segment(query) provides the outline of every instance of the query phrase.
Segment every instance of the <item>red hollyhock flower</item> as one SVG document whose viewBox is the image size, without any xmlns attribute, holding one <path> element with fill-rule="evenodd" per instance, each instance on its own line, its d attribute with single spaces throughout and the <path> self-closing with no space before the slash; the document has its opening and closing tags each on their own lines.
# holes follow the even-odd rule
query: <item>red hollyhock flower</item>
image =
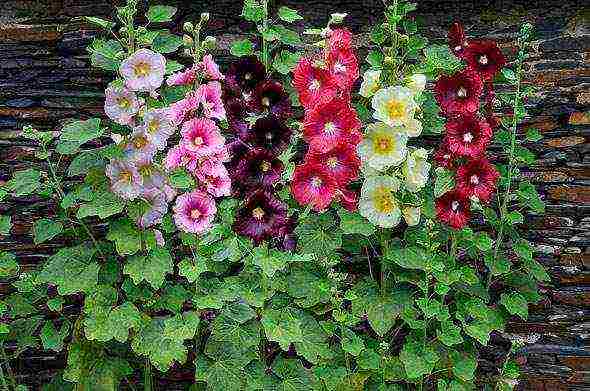
<svg viewBox="0 0 590 391">
<path fill-rule="evenodd" d="M 262 187 L 270 190 L 280 179 L 283 168 L 283 163 L 270 152 L 262 148 L 255 148 L 246 153 L 240 160 L 236 168 L 232 173 L 232 182 L 241 187 L 247 190 Z"/>
<path fill-rule="evenodd" d="M 250 109 L 255 112 L 269 112 L 280 118 L 288 117 L 291 113 L 292 106 L 291 105 L 290 97 L 285 91 L 282 84 L 276 81 L 270 80 L 266 80 L 258 85 L 251 96 L 249 102 Z"/>
<path fill-rule="evenodd" d="M 317 164 L 305 164 L 296 167 L 293 176 L 291 186 L 291 191 L 296 201 L 301 205 L 311 205 L 314 210 L 319 211 L 325 210 L 330 204 L 336 194 L 338 184 L 334 178 L 324 165 Z"/>
<path fill-rule="evenodd" d="M 336 29 L 331 31 L 329 36 L 327 40 L 327 45 L 326 49 L 330 52 L 343 49 L 348 50 L 352 49 L 352 39 L 353 35 L 349 30 L 345 29 Z"/>
<path fill-rule="evenodd" d="M 451 76 L 444 75 L 440 77 L 435 86 L 435 95 L 438 103 L 443 113 L 449 115 L 469 113 L 473 113 L 478 110 L 483 89 L 483 84 L 479 75 L 473 70 L 466 68 L 466 69 Z"/>
<path fill-rule="evenodd" d="M 318 104 L 327 102 L 337 95 L 337 85 L 335 81 L 328 70 L 314 66 L 311 60 L 306 58 L 302 58 L 297 65 L 293 74 L 293 85 L 298 93 L 300 101 L 304 108 L 308 109 Z"/>
<path fill-rule="evenodd" d="M 471 41 L 464 51 L 463 57 L 470 67 L 480 74 L 481 78 L 485 81 L 491 81 L 494 77 L 506 64 L 506 59 L 498 47 L 496 42 L 491 40 L 477 40 Z"/>
<path fill-rule="evenodd" d="M 358 209 L 358 201 L 359 197 L 357 193 L 353 191 L 345 189 L 338 189 L 335 200 L 341 203 L 342 206 L 349 211 L 353 212 Z"/>
<path fill-rule="evenodd" d="M 309 144 L 311 149 L 318 152 L 323 153 L 327 152 L 334 148 L 341 141 L 347 142 L 357 145 L 360 141 L 362 137 L 359 131 L 361 123 L 354 109 L 346 102 L 340 99 L 334 99 L 324 104 L 318 104 L 313 110 L 306 112 L 303 130 L 304 137 Z"/>
<path fill-rule="evenodd" d="M 340 186 L 344 186 L 358 177 L 359 170 L 361 163 L 357 155 L 354 145 L 344 142 L 340 142 L 330 151 L 323 153 L 313 150 L 308 153 L 304 160 L 308 163 L 314 165 L 316 164 L 323 165 L 326 169 L 334 178 Z"/>
<path fill-rule="evenodd" d="M 263 190 L 259 190 L 249 196 L 242 208 L 238 210 L 233 226 L 233 230 L 239 234 L 251 238 L 257 246 L 262 241 L 276 237 L 280 234 L 287 221 L 287 205 L 268 192 Z"/>
<path fill-rule="evenodd" d="M 286 126 L 274 115 L 270 115 L 258 119 L 253 126 L 245 140 L 253 146 L 265 148 L 277 155 L 285 149 L 290 142 L 292 132 L 291 129 Z"/>
<path fill-rule="evenodd" d="M 466 39 L 465 33 L 463 27 L 460 23 L 455 22 L 449 30 L 448 35 L 449 47 L 451 51 L 458 57 L 462 59 L 465 47 L 468 45 Z"/>
<path fill-rule="evenodd" d="M 357 59 L 352 50 L 348 49 L 337 49 L 329 52 L 326 59 L 326 64 L 330 73 L 340 89 L 347 90 L 351 89 L 354 83 L 359 77 L 359 68 Z"/>
<path fill-rule="evenodd" d="M 495 167 L 485 158 L 473 160 L 459 167 L 456 174 L 456 190 L 463 196 L 468 198 L 474 196 L 484 203 L 489 201 L 496 187 L 496 183 L 499 177 L 499 174 Z"/>
<path fill-rule="evenodd" d="M 454 153 L 449 150 L 448 141 L 445 137 L 441 143 L 439 147 L 434 156 L 435 161 L 437 162 L 438 166 L 453 170 L 457 167 L 457 157 Z"/>
<path fill-rule="evenodd" d="M 449 150 L 459 156 L 475 158 L 483 155 L 487 147 L 491 140 L 492 134 L 492 130 L 488 123 L 472 113 L 467 115 L 459 116 L 450 119 L 446 124 L 446 139 Z"/>
<path fill-rule="evenodd" d="M 470 217 L 470 200 L 457 191 L 453 190 L 446 193 L 435 201 L 435 207 L 438 219 L 452 228 L 457 229 L 463 228 L 467 223 Z"/>
</svg>

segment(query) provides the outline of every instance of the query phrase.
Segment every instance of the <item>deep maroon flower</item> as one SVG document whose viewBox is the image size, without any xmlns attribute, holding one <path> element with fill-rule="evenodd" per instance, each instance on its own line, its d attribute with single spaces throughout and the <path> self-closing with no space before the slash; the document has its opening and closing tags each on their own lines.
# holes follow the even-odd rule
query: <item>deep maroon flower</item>
<svg viewBox="0 0 590 391">
<path fill-rule="evenodd" d="M 226 75 L 226 87 L 234 93 L 240 95 L 244 92 L 251 92 L 259 83 L 265 79 L 266 75 L 266 71 L 264 65 L 260 62 L 256 56 L 246 56 L 248 57 L 243 57 L 231 64 Z"/>
<path fill-rule="evenodd" d="M 478 73 L 484 81 L 491 81 L 494 77 L 506 64 L 506 59 L 498 47 L 496 42 L 491 40 L 477 40 L 473 41 L 470 41 L 464 52 L 463 57 L 469 66 Z"/>
<path fill-rule="evenodd" d="M 296 201 L 301 205 L 310 205 L 315 211 L 323 211 L 328 207 L 334 198 L 338 189 L 338 184 L 335 179 L 325 166 L 318 164 L 304 164 L 296 167 L 294 172 L 291 187 L 291 191 Z"/>
<path fill-rule="evenodd" d="M 359 194 L 353 191 L 344 188 L 340 188 L 337 192 L 335 199 L 335 201 L 339 202 L 343 207 L 349 211 L 354 212 L 358 209 Z"/>
<path fill-rule="evenodd" d="M 270 80 L 266 80 L 257 86 L 249 100 L 249 104 L 251 111 L 258 112 L 268 112 L 275 115 L 279 118 L 287 118 L 291 113 L 292 107 L 289 95 L 285 91 L 282 84 L 276 81 Z"/>
<path fill-rule="evenodd" d="M 458 156 L 476 158 L 483 155 L 492 138 L 492 130 L 488 123 L 476 115 L 472 114 L 454 117 L 446 123 L 446 139 L 449 150 Z"/>
<path fill-rule="evenodd" d="M 445 137 L 442 141 L 439 147 L 435 153 L 434 158 L 438 165 L 445 168 L 453 170 L 457 167 L 457 157 L 454 153 L 449 150 L 448 141 Z"/>
<path fill-rule="evenodd" d="M 450 29 L 449 28 L 448 37 L 449 47 L 456 57 L 463 58 L 464 48 L 468 45 L 463 27 L 460 23 L 454 22 Z"/>
<path fill-rule="evenodd" d="M 435 95 L 442 112 L 448 115 L 473 113 L 478 110 L 483 89 L 483 84 L 479 75 L 473 70 L 466 68 L 466 69 L 451 76 L 444 75 L 440 77 L 435 86 Z"/>
<path fill-rule="evenodd" d="M 442 222 L 454 229 L 461 229 L 466 225 L 470 217 L 470 200 L 457 191 L 453 190 L 446 193 L 435 201 L 435 207 L 438 219 Z"/>
<path fill-rule="evenodd" d="M 496 187 L 496 183 L 499 177 L 499 174 L 495 167 L 485 158 L 481 158 L 469 162 L 459 167 L 456 176 L 456 190 L 465 197 L 469 197 L 476 196 L 481 202 L 488 203 Z"/>
<path fill-rule="evenodd" d="M 232 174 L 232 179 L 236 185 L 248 190 L 262 187 L 268 189 L 272 188 L 281 178 L 281 174 L 283 169 L 283 163 L 270 152 L 262 148 L 254 148 L 245 154 L 240 160 L 235 170 Z"/>
<path fill-rule="evenodd" d="M 340 186 L 345 186 L 351 181 L 357 178 L 361 163 L 359 158 L 356 153 L 356 149 L 354 145 L 344 141 L 338 143 L 333 149 L 327 152 L 323 153 L 312 150 L 305 156 L 305 161 L 314 165 L 316 164 L 323 165 L 326 169 L 334 178 Z"/>
<path fill-rule="evenodd" d="M 251 238 L 257 246 L 263 241 L 278 236 L 285 225 L 287 220 L 287 206 L 281 201 L 268 192 L 263 190 L 259 190 L 249 196 L 244 205 L 237 213 L 233 227 L 234 231 L 241 235 Z"/>
<path fill-rule="evenodd" d="M 278 245 L 279 249 L 286 251 L 292 251 L 296 249 L 297 242 L 297 238 L 294 233 L 297 223 L 297 218 L 292 216 L 287 219 L 286 223 L 279 231 L 279 241 Z"/>
<path fill-rule="evenodd" d="M 242 139 L 246 138 L 250 129 L 249 125 L 246 119 L 248 115 L 248 109 L 244 99 L 237 97 L 229 97 L 225 102 L 226 113 L 229 127 L 231 132 L 237 136 Z"/>
<path fill-rule="evenodd" d="M 292 131 L 281 121 L 275 115 L 271 115 L 257 119 L 245 141 L 249 143 L 254 147 L 261 147 L 267 149 L 273 153 L 278 155 L 287 147 L 290 142 Z"/>
</svg>

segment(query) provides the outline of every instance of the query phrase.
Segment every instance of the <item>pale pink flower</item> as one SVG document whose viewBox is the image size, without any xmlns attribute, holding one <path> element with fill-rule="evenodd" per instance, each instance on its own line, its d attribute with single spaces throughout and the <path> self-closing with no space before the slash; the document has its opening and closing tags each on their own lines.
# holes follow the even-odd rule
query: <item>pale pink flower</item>
<svg viewBox="0 0 590 391">
<path fill-rule="evenodd" d="M 224 106 L 223 107 L 221 84 L 215 80 L 206 84 L 201 85 L 196 92 L 204 115 L 209 118 L 214 118 L 220 120 L 226 120 L 226 114 Z"/>
<path fill-rule="evenodd" d="M 143 127 L 137 127 L 124 142 L 123 146 L 123 152 L 126 158 L 132 161 L 137 161 L 145 158 L 152 159 L 156 152 L 156 147 L 151 141 L 149 136 Z"/>
<path fill-rule="evenodd" d="M 125 88 L 121 88 L 113 86 L 109 86 L 105 91 L 106 97 L 104 107 L 105 112 L 108 117 L 115 122 L 121 125 L 129 125 L 133 122 L 133 118 L 138 112 L 142 103 L 133 92 Z"/>
<path fill-rule="evenodd" d="M 148 206 L 148 210 L 143 215 L 138 218 L 137 225 L 142 228 L 147 228 L 152 226 L 161 222 L 168 209 L 168 204 L 166 196 L 162 190 L 154 188 L 145 191 L 141 196 Z"/>
<path fill-rule="evenodd" d="M 112 192 L 124 199 L 129 200 L 137 198 L 142 191 L 141 181 L 141 177 L 136 167 L 128 162 L 119 160 L 113 160 L 105 167 L 105 174 L 110 179 Z"/>
<path fill-rule="evenodd" d="M 135 162 L 135 166 L 136 166 L 141 178 L 142 185 L 146 190 L 153 189 L 162 189 L 166 182 L 165 176 L 157 166 L 153 164 L 152 159 L 147 155 L 140 155 Z"/>
<path fill-rule="evenodd" d="M 154 109 L 145 113 L 143 117 L 143 127 L 151 142 L 157 150 L 164 150 L 166 147 L 168 138 L 175 132 L 176 128 L 169 119 L 169 109 Z"/>
<path fill-rule="evenodd" d="M 197 67 L 192 67 L 186 70 L 174 73 L 167 78 L 167 84 L 170 86 L 175 86 L 188 85 L 192 84 L 196 81 L 197 77 Z"/>
<path fill-rule="evenodd" d="M 181 133 L 182 137 L 182 145 L 188 150 L 192 152 L 198 157 L 204 157 L 216 153 L 219 149 L 223 147 L 225 140 L 216 124 L 212 120 L 204 118 L 200 118 L 198 119 L 192 119 L 184 123 Z"/>
<path fill-rule="evenodd" d="M 200 65 L 204 74 L 204 76 L 210 80 L 223 80 L 224 78 L 223 74 L 220 72 L 219 67 L 215 62 L 210 54 L 204 56 L 202 61 Z"/>
<path fill-rule="evenodd" d="M 157 230 L 153 230 L 156 241 L 156 244 L 160 247 L 164 247 L 165 245 L 165 240 L 161 231 Z"/>
<path fill-rule="evenodd" d="M 212 174 L 210 175 L 207 170 L 197 170 L 195 174 L 198 179 L 200 183 L 204 185 L 207 192 L 213 196 L 218 197 L 229 196 L 231 193 L 231 180 L 227 171 L 224 166 L 220 164 L 223 169 L 219 169 L 211 171 Z"/>
<path fill-rule="evenodd" d="M 210 229 L 215 214 L 217 210 L 214 199 L 209 195 L 200 191 L 195 191 L 180 195 L 176 200 L 174 208 L 174 219 L 178 228 L 185 232 L 201 234 Z"/>
<path fill-rule="evenodd" d="M 120 72 L 124 79 L 128 88 L 135 91 L 141 91 L 150 92 L 155 90 L 160 87 L 164 79 L 166 61 L 164 56 L 147 49 L 140 49 L 123 61 L 120 67 Z"/>
</svg>

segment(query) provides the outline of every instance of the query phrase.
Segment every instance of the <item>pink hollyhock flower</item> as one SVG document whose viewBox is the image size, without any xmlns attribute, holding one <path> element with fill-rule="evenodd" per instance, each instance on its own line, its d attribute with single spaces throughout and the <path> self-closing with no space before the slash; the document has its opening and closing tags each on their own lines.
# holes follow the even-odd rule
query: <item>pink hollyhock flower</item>
<svg viewBox="0 0 590 391">
<path fill-rule="evenodd" d="M 477 72 L 484 81 L 491 81 L 494 77 L 506 64 L 506 59 L 498 47 L 497 42 L 490 40 L 476 40 L 470 41 L 464 52 L 463 57 L 469 66 Z"/>
<path fill-rule="evenodd" d="M 137 225 L 142 228 L 147 228 L 152 226 L 161 222 L 168 209 L 168 202 L 165 194 L 159 189 L 153 188 L 143 192 L 142 199 L 148 204 L 148 210 L 143 215 L 138 218 Z"/>
<path fill-rule="evenodd" d="M 131 125 L 133 121 L 133 117 L 137 114 L 141 106 L 141 103 L 134 93 L 130 90 L 113 86 L 109 86 L 105 92 L 106 96 L 104 108 L 106 115 L 115 122 L 121 125 Z"/>
<path fill-rule="evenodd" d="M 197 116 L 200 105 L 201 100 L 199 95 L 194 91 L 190 91 L 192 92 L 187 93 L 184 99 L 181 100 L 170 105 L 169 112 L 170 119 L 174 124 L 178 125 L 186 120 L 191 118 Z"/>
<path fill-rule="evenodd" d="M 173 86 L 190 85 L 194 83 L 197 79 L 197 67 L 192 67 L 185 70 L 174 73 L 167 78 L 167 82 L 168 86 Z"/>
<path fill-rule="evenodd" d="M 154 165 L 151 158 L 147 155 L 143 155 L 138 158 L 135 162 L 135 166 L 136 166 L 141 178 L 141 182 L 143 187 L 147 189 L 151 189 L 155 188 L 161 190 L 166 183 L 166 179 L 165 177 L 158 167 Z"/>
<path fill-rule="evenodd" d="M 456 189 L 463 196 L 468 198 L 474 196 L 478 198 L 481 202 L 488 203 L 496 187 L 496 183 L 499 177 L 499 174 L 495 167 L 485 158 L 473 160 L 459 167 L 456 174 Z"/>
<path fill-rule="evenodd" d="M 128 88 L 135 91 L 140 91 L 151 92 L 160 87 L 164 79 L 166 60 L 164 56 L 147 49 L 140 49 L 133 54 L 121 63 L 120 68 L 120 72 L 124 79 Z"/>
<path fill-rule="evenodd" d="M 119 160 L 113 160 L 105 167 L 105 174 L 110 180 L 113 193 L 126 200 L 131 200 L 137 198 L 143 190 L 142 185 L 141 177 L 136 167 L 128 162 Z"/>
<path fill-rule="evenodd" d="M 348 49 L 337 49 L 329 52 L 326 60 L 326 64 L 330 73 L 334 79 L 339 88 L 346 90 L 350 90 L 359 76 L 359 68 L 357 59 L 352 50 Z"/>
<path fill-rule="evenodd" d="M 198 157 L 192 152 L 186 149 L 184 145 L 181 144 L 174 147 L 169 150 L 165 159 L 164 163 L 166 170 L 170 171 L 180 167 L 186 167 L 189 171 L 193 171 L 197 169 L 199 161 Z"/>
<path fill-rule="evenodd" d="M 303 133 L 305 140 L 310 144 L 310 148 L 318 152 L 323 153 L 328 152 L 340 142 L 346 142 L 357 145 L 361 140 L 362 136 L 359 131 L 361 124 L 356 112 L 346 101 L 339 99 L 335 99 L 326 103 L 318 104 L 313 110 L 306 112 L 304 120 Z"/>
<path fill-rule="evenodd" d="M 319 104 L 325 103 L 337 96 L 338 88 L 336 82 L 328 70 L 314 66 L 310 60 L 306 58 L 301 58 L 293 73 L 293 87 L 297 90 L 301 104 L 307 109 Z"/>
<path fill-rule="evenodd" d="M 145 113 L 143 117 L 143 127 L 151 143 L 158 150 L 164 150 L 166 147 L 168 138 L 175 132 L 176 128 L 171 122 L 169 118 L 169 113 L 168 109 L 154 109 Z"/>
<path fill-rule="evenodd" d="M 195 173 L 198 177 L 199 173 L 204 176 L 221 176 L 228 175 L 227 170 L 223 163 L 219 160 L 213 155 L 212 155 L 199 159 L 198 167 L 196 168 Z"/>
<path fill-rule="evenodd" d="M 349 190 L 341 188 L 337 190 L 335 201 L 339 202 L 343 207 L 349 211 L 353 212 L 358 209 L 359 196 L 356 192 Z"/>
<path fill-rule="evenodd" d="M 225 167 L 224 170 L 215 172 L 213 175 L 208 175 L 205 171 L 197 170 L 196 175 L 199 180 L 201 184 L 205 186 L 205 190 L 214 197 L 219 198 L 217 197 L 229 196 L 231 193 L 231 180 L 228 173 Z M 221 167 L 224 167 L 222 164 Z"/>
<path fill-rule="evenodd" d="M 181 131 L 182 139 L 182 145 L 189 151 L 195 154 L 198 158 L 216 153 L 219 149 L 223 147 L 225 140 L 216 124 L 212 120 L 205 118 L 201 118 L 197 119 L 192 119 L 184 123 Z"/>
<path fill-rule="evenodd" d="M 329 52 L 340 50 L 350 50 L 352 47 L 352 39 L 353 35 L 349 30 L 345 29 L 335 29 L 331 31 L 327 40 L 327 45 L 326 47 Z"/>
<path fill-rule="evenodd" d="M 153 230 L 156 241 L 156 244 L 160 247 L 164 247 L 165 245 L 165 240 L 162 233 L 158 230 Z"/>
<path fill-rule="evenodd" d="M 201 85 L 196 92 L 204 116 L 221 120 L 226 120 L 226 115 L 222 100 L 222 95 L 221 84 L 215 80 L 206 84 Z"/>
<path fill-rule="evenodd" d="M 361 164 L 360 160 L 356 153 L 356 149 L 352 144 L 342 141 L 337 144 L 333 149 L 327 152 L 323 153 L 312 150 L 305 157 L 306 162 L 313 165 L 321 165 L 325 167 L 327 171 L 331 174 L 340 186 L 344 186 L 353 180 L 357 178 Z"/>
<path fill-rule="evenodd" d="M 492 138 L 492 130 L 487 122 L 477 116 L 472 114 L 455 117 L 448 121 L 445 126 L 446 130 L 446 139 L 449 150 L 459 156 L 475 158 L 480 156 L 484 153 Z"/>
<path fill-rule="evenodd" d="M 446 193 L 435 201 L 435 207 L 438 219 L 450 227 L 458 230 L 464 227 L 467 223 L 470 217 L 470 200 L 457 191 L 453 190 Z"/>
<path fill-rule="evenodd" d="M 473 69 L 467 68 L 466 69 L 453 75 L 449 76 L 444 75 L 439 78 L 435 86 L 435 96 L 440 107 L 443 113 L 447 115 L 457 115 L 476 112 L 478 110 L 483 89 L 483 83 L 479 75 Z"/>
<path fill-rule="evenodd" d="M 297 202 L 301 205 L 311 205 L 314 210 L 319 211 L 325 210 L 330 204 L 335 197 L 338 185 L 335 179 L 325 166 L 316 164 L 305 164 L 296 167 L 293 176 L 291 186 L 291 192 Z"/>
<path fill-rule="evenodd" d="M 166 183 L 163 187 L 162 189 L 167 198 L 168 202 L 170 202 L 176 198 L 177 194 L 177 192 L 175 188 Z"/>
<path fill-rule="evenodd" d="M 199 65 L 203 72 L 205 77 L 210 80 L 223 80 L 224 78 L 223 74 L 220 71 L 219 66 L 215 62 L 210 54 L 208 54 L 203 57 L 202 61 Z"/>
<path fill-rule="evenodd" d="M 173 209 L 175 222 L 178 228 L 185 232 L 192 233 L 201 234 L 209 230 L 217 210 L 214 199 L 209 195 L 200 191 L 195 191 L 181 195 L 177 198 Z"/>
</svg>

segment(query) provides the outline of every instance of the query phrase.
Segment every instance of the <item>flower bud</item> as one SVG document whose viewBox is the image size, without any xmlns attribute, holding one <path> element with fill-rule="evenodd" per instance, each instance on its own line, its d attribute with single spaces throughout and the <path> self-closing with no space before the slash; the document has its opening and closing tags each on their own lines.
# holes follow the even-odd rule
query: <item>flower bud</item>
<svg viewBox="0 0 590 391">
<path fill-rule="evenodd" d="M 192 38 L 188 35 L 184 34 L 186 35 L 183 35 L 183 42 L 186 47 L 190 47 L 192 46 L 194 42 Z"/>
<path fill-rule="evenodd" d="M 183 26 L 183 30 L 188 33 L 190 33 L 194 31 L 194 27 L 193 23 L 189 21 L 190 22 L 185 22 Z"/>
<path fill-rule="evenodd" d="M 390 56 L 386 56 L 384 59 L 384 63 L 388 65 L 393 65 L 395 60 L 394 59 L 394 58 Z"/>
<path fill-rule="evenodd" d="M 202 43 L 203 48 L 210 50 L 215 49 L 217 42 L 216 38 L 212 36 L 206 36 L 203 42 Z"/>
<path fill-rule="evenodd" d="M 329 24 L 339 24 L 343 22 L 347 15 L 347 13 L 333 13 L 332 15 L 331 13 L 331 18 Z"/>
<path fill-rule="evenodd" d="M 210 18 L 210 14 L 208 13 L 201 13 L 201 22 L 206 23 Z"/>
</svg>

